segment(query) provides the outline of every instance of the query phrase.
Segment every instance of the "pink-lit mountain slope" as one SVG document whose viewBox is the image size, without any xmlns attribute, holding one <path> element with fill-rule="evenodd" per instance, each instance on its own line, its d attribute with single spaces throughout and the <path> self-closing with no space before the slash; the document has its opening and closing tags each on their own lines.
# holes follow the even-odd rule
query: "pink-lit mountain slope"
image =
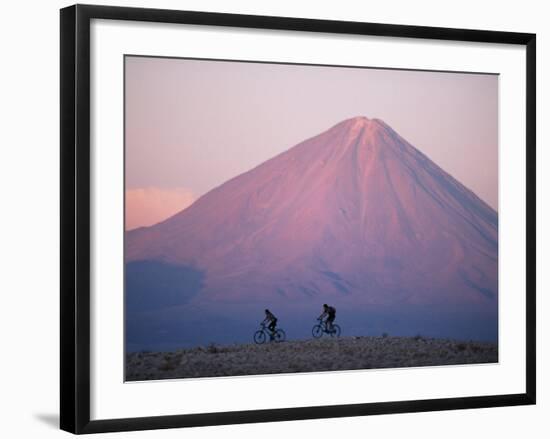
<svg viewBox="0 0 550 439">
<path fill-rule="evenodd" d="M 462 304 L 480 307 L 495 305 L 498 293 L 498 214 L 468 189 L 436 165 L 381 120 L 358 117 L 342 122 L 322 133 L 295 146 L 249 171 L 230 180 L 206 194 L 188 208 L 159 224 L 127 233 L 126 262 L 145 260 L 191 267 L 204 275 L 201 289 L 192 300 L 224 302 L 286 300 L 290 303 L 311 300 L 385 305 L 408 304 Z"/>
</svg>

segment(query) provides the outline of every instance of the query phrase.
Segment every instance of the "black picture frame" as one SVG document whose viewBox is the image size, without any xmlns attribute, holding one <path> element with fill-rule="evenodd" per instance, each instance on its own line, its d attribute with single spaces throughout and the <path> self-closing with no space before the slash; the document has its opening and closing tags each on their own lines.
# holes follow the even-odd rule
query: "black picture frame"
<svg viewBox="0 0 550 439">
<path fill-rule="evenodd" d="M 276 421 L 413 412 L 535 404 L 536 398 L 536 284 L 536 203 L 535 173 L 536 149 L 536 38 L 535 34 L 352 22 L 184 11 L 102 6 L 74 5 L 60 10 L 60 104 L 61 226 L 60 348 L 60 427 L 75 434 Z M 526 161 L 527 165 L 526 230 L 526 265 L 527 271 L 526 294 L 526 392 L 515 394 L 390 402 L 259 410 L 216 413 L 187 414 L 120 419 L 90 420 L 90 413 L 90 133 L 90 23 L 91 19 L 124 20 L 295 31 L 444 40 L 521 45 L 526 47 Z"/>
</svg>

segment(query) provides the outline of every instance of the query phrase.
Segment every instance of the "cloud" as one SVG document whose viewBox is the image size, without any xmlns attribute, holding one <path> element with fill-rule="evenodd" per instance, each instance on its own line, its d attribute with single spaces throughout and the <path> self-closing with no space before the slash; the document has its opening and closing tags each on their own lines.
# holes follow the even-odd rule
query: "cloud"
<svg viewBox="0 0 550 439">
<path fill-rule="evenodd" d="M 127 189 L 126 194 L 125 207 L 126 211 L 125 226 L 126 230 L 130 230 L 139 227 L 152 225 L 166 219 L 191 205 L 196 198 L 192 191 L 186 188 L 170 188 L 166 189 L 160 188 L 150 187 L 148 188 L 141 188 Z"/>
</svg>

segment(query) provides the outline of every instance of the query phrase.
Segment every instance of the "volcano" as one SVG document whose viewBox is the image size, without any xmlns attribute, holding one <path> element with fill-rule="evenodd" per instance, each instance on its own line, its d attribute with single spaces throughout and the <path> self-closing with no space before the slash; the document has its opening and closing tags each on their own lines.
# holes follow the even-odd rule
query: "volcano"
<svg viewBox="0 0 550 439">
<path fill-rule="evenodd" d="M 338 304 L 341 309 L 358 310 L 362 308 L 423 309 L 430 313 L 437 309 L 453 309 L 489 312 L 495 322 L 498 299 L 498 214 L 471 191 L 434 163 L 381 120 L 356 117 L 343 122 L 211 190 L 186 209 L 156 225 L 127 232 L 125 246 L 126 268 L 126 304 L 132 312 L 172 308 L 201 310 L 232 305 L 299 309 L 325 302 Z"/>
</svg>

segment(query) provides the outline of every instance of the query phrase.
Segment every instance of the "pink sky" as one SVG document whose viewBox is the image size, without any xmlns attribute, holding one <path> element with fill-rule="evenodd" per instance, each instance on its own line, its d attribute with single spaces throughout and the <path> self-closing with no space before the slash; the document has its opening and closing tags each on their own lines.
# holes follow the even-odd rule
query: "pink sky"
<svg viewBox="0 0 550 439">
<path fill-rule="evenodd" d="M 489 75 L 287 65 L 133 57 L 126 57 L 126 229 L 157 223 L 186 207 L 203 194 L 233 177 L 348 118 L 361 115 L 382 119 L 418 149 L 473 191 L 493 208 L 498 211 L 498 75 Z"/>
<path fill-rule="evenodd" d="M 125 228 L 128 230 L 143 226 L 149 226 L 157 223 L 161 220 L 169 217 L 192 204 L 195 200 L 195 196 L 189 189 L 183 188 L 175 188 L 163 189 L 152 187 L 147 188 L 130 188 L 126 190 L 126 209 Z"/>
</svg>

